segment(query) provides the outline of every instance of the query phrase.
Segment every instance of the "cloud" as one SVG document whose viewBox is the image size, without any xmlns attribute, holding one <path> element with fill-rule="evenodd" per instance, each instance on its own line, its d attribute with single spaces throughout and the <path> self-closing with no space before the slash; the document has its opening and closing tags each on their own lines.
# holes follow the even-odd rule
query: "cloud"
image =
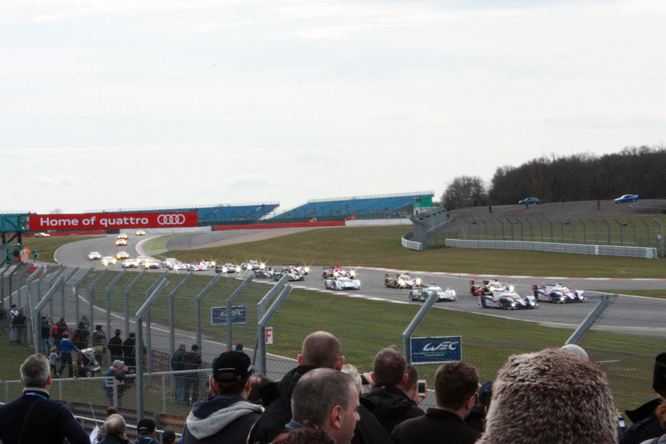
<svg viewBox="0 0 666 444">
<path fill-rule="evenodd" d="M 40 182 L 46 185 L 61 187 L 74 187 L 82 185 L 85 183 L 71 176 L 61 175 L 55 175 L 57 176 L 46 177 L 42 176 L 37 178 Z"/>
</svg>

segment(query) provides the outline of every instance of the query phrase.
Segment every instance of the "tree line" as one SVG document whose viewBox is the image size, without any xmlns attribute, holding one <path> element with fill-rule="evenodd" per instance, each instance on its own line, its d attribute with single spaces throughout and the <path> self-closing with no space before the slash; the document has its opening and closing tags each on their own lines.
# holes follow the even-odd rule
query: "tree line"
<svg viewBox="0 0 666 444">
<path fill-rule="evenodd" d="M 441 199 L 442 205 L 449 210 L 474 205 L 498 205 L 515 204 L 526 197 L 536 197 L 546 202 L 614 199 L 624 194 L 637 194 L 641 199 L 662 198 L 666 192 L 666 147 L 628 147 L 617 153 L 600 156 L 588 153 L 565 156 L 543 156 L 528 161 L 519 166 L 504 166 L 497 169 L 488 185 L 478 176 L 462 176 L 454 178 L 448 185 Z"/>
</svg>

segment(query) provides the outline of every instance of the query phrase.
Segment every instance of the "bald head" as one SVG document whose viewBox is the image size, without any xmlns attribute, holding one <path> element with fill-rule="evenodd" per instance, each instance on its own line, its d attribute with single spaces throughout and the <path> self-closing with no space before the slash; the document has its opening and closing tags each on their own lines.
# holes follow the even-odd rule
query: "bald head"
<svg viewBox="0 0 666 444">
<path fill-rule="evenodd" d="M 303 343 L 302 351 L 298 358 L 300 365 L 307 365 L 322 368 L 327 368 L 339 370 L 344 363 L 344 357 L 341 353 L 341 346 L 339 341 L 336 337 L 329 333 L 324 331 L 319 331 L 313 333 L 306 337 Z"/>
</svg>

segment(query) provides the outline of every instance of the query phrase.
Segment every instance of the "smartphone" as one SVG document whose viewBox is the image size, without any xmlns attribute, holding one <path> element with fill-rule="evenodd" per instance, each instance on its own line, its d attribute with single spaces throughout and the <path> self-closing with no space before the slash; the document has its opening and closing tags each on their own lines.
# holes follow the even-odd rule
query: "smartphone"
<svg viewBox="0 0 666 444">
<path fill-rule="evenodd" d="M 426 380 L 418 380 L 418 395 L 422 397 L 425 397 L 426 395 Z"/>
</svg>

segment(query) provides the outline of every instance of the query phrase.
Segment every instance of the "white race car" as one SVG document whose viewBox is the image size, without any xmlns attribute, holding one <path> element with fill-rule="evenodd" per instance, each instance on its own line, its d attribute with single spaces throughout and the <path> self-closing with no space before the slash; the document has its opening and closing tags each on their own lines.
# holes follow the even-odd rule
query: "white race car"
<svg viewBox="0 0 666 444">
<path fill-rule="evenodd" d="M 254 260 L 250 260 L 250 261 L 242 263 L 241 265 L 241 269 L 244 270 L 259 270 L 265 268 L 265 264 L 261 262 Z"/>
<path fill-rule="evenodd" d="M 479 296 L 479 305 L 484 308 L 495 308 L 509 310 L 536 308 L 537 307 L 536 298 L 530 295 L 525 296 L 521 296 L 513 290 L 513 286 L 509 286 L 507 290 L 503 291 L 495 291 L 489 295 L 483 295 Z"/>
<path fill-rule="evenodd" d="M 117 259 L 115 257 L 111 256 L 106 256 L 101 259 L 102 265 L 108 266 L 109 265 L 114 265 L 117 263 Z"/>
<path fill-rule="evenodd" d="M 128 239 L 128 235 L 124 233 L 120 233 L 122 234 L 118 234 L 117 239 L 122 239 L 126 240 Z"/>
<path fill-rule="evenodd" d="M 326 289 L 342 291 L 343 290 L 360 290 L 361 286 L 360 280 L 347 277 L 338 277 L 340 278 L 328 279 L 324 281 Z"/>
<path fill-rule="evenodd" d="M 408 295 L 410 300 L 415 301 L 419 301 L 424 302 L 432 294 L 436 294 L 436 302 L 449 301 L 456 301 L 456 294 L 455 290 L 448 288 L 444 291 L 438 286 L 433 284 L 426 286 L 420 287 L 416 287 L 410 290 Z"/>
<path fill-rule="evenodd" d="M 160 267 L 160 262 L 156 260 L 152 259 L 148 259 L 143 262 L 142 267 L 144 269 L 159 269 Z"/>
<path fill-rule="evenodd" d="M 206 261 L 194 261 L 194 262 L 186 264 L 188 268 L 186 269 L 189 271 L 207 271 L 210 267 L 210 263 Z"/>
<path fill-rule="evenodd" d="M 561 284 L 557 283 L 558 284 L 546 284 L 539 290 L 536 285 L 532 286 L 534 296 L 538 301 L 543 300 L 547 302 L 559 303 L 563 304 L 573 302 L 583 302 L 586 300 L 583 290 L 573 290 Z"/>
<path fill-rule="evenodd" d="M 102 258 L 102 256 L 100 252 L 94 251 L 95 252 L 90 252 L 88 255 L 88 259 L 91 260 L 101 260 Z"/>
<path fill-rule="evenodd" d="M 222 265 L 216 265 L 215 268 L 216 273 L 236 273 L 240 271 L 239 267 L 238 267 L 234 264 L 230 263 L 226 263 Z"/>
<path fill-rule="evenodd" d="M 133 259 L 126 259 L 121 262 L 121 268 L 137 268 L 139 267 L 139 263 L 137 260 Z"/>
</svg>

